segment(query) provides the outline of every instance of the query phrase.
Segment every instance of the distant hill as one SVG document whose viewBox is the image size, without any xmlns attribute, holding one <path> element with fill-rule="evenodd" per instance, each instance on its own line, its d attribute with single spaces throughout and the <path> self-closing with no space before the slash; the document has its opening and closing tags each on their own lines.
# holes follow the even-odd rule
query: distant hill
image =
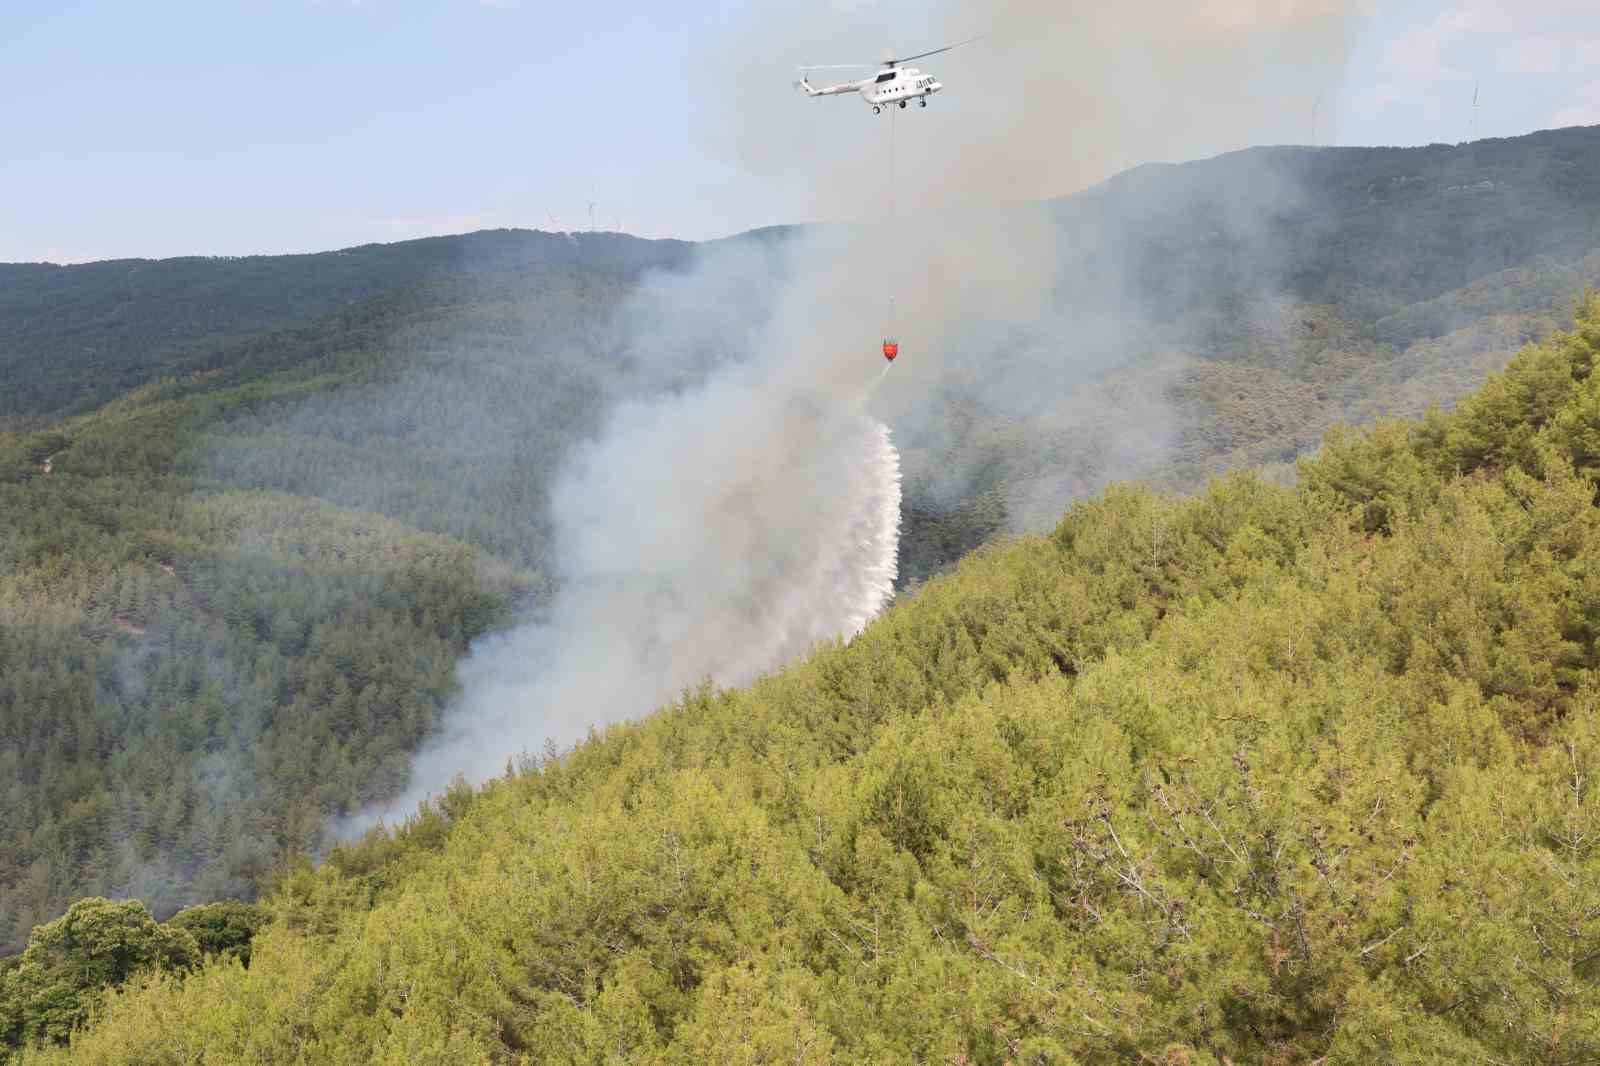
<svg viewBox="0 0 1600 1066">
<path fill-rule="evenodd" d="M 1600 247 L 1600 128 L 1576 128 L 1462 145 L 1415 148 L 1262 148 L 1188 164 L 1143 166 L 1053 205 L 1078 275 L 1061 296 L 1068 302 L 1084 302 L 1110 286 L 1142 292 L 1163 321 L 1205 355 L 1227 355 L 1242 337 L 1222 319 L 1237 303 L 1259 296 L 1263 279 L 1294 300 L 1329 305 L 1398 349 L 1482 318 L 1481 307 L 1452 311 L 1452 293 L 1505 270 L 1558 270 Z M 351 304 L 441 279 L 502 284 L 531 269 L 582 269 L 633 280 L 646 270 L 682 266 L 696 246 L 606 233 L 582 234 L 577 241 L 538 231 L 501 230 L 306 255 L 111 261 L 78 265 L 0 264 L 0 372 L 9 387 L 0 398 L 0 418 L 37 420 L 94 406 L 154 377 L 214 363 L 218 347 L 243 337 L 308 323 Z M 776 228 L 734 240 L 780 240 L 801 230 Z"/>
<path fill-rule="evenodd" d="M 961 471 L 966 494 L 914 532 L 905 571 L 919 576 L 937 564 L 937 543 L 975 544 L 991 530 L 1040 528 L 1071 501 L 1118 477 L 1141 477 L 1176 488 L 1193 488 L 1210 474 L 1239 464 L 1283 463 L 1314 446 L 1331 425 L 1453 404 L 1521 346 L 1568 321 L 1574 296 L 1600 278 L 1600 126 L 1455 146 L 1412 148 L 1260 148 L 1193 163 L 1141 167 L 1048 207 L 1069 256 L 1058 298 L 1065 318 L 1082 320 L 1098 373 L 1057 394 L 1031 396 L 1032 409 L 1020 418 L 990 399 L 999 361 L 975 359 L 973 371 L 948 381 L 946 422 L 973 429 L 931 442 L 927 453 L 907 456 L 912 500 L 949 494 L 917 491 L 952 470 Z M 1148 440 L 1128 431 L 1130 421 L 1153 427 Z M 1104 309 L 1114 308 L 1113 329 L 1100 329 Z"/>
<path fill-rule="evenodd" d="M 1192 163 L 1140 167 L 1059 204 L 1060 217 L 1073 232 L 1100 238 L 1084 247 L 1083 256 L 1098 269 L 1123 261 L 1160 304 L 1173 307 L 1173 321 L 1237 288 L 1236 278 L 1252 286 L 1264 276 L 1280 279 L 1286 292 L 1309 302 L 1341 304 L 1358 316 L 1381 318 L 1470 285 L 1475 280 L 1543 258 L 1569 262 L 1600 246 L 1600 192 L 1593 178 L 1600 163 L 1600 128 L 1587 127 L 1537 133 L 1517 138 L 1415 148 L 1259 148 Z M 1385 339 L 1404 344 L 1424 335 L 1391 332 Z"/>
<path fill-rule="evenodd" d="M 454 691 L 454 666 L 474 637 L 539 604 L 552 585 L 548 489 L 573 443 L 595 433 L 621 398 L 684 388 L 734 352 L 680 352 L 648 364 L 621 352 L 612 323 L 646 276 L 690 262 L 697 246 L 612 235 L 498 231 L 303 256 L 0 266 L 0 700 L 0 952 L 84 894 L 138 895 L 163 916 L 182 905 L 254 891 L 285 860 L 324 843 L 326 816 L 392 796 Z M 1000 534 L 1053 527 L 1066 504 L 1130 476 L 1190 492 L 1223 468 L 1265 464 L 1279 478 L 1335 424 L 1452 406 L 1521 348 L 1569 321 L 1574 297 L 1600 279 L 1600 129 L 1573 129 L 1463 146 L 1414 149 L 1261 149 L 1179 166 L 1145 167 L 1038 209 L 1069 250 L 1057 296 L 1062 321 L 1090 324 L 1105 306 L 1137 310 L 1138 327 L 1095 336 L 1094 371 L 996 387 L 993 352 L 949 373 L 916 418 L 895 425 L 906 477 L 901 583 L 909 591 Z M 782 243 L 797 231 L 776 229 L 731 240 Z"/>
<path fill-rule="evenodd" d="M 463 236 L 433 238 L 305 255 L 110 261 L 70 266 L 0 264 L 0 377 L 8 386 L 0 396 L 0 427 L 26 416 L 28 425 L 52 416 L 85 410 L 159 376 L 214 366 L 218 348 L 243 338 L 310 322 L 351 305 L 438 279 L 510 278 L 534 268 L 588 270 L 635 278 L 642 270 L 681 264 L 690 246 L 674 241 L 645 241 L 618 234 L 584 234 L 578 243 L 554 234 L 524 231 L 487 231 Z"/>
</svg>

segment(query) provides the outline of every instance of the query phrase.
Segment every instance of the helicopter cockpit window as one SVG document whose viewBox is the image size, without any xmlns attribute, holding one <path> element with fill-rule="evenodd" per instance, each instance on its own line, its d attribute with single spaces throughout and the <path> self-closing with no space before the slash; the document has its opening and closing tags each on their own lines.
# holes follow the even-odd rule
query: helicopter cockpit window
<svg viewBox="0 0 1600 1066">
<path fill-rule="evenodd" d="M 876 78 L 876 82 L 881 84 L 888 81 L 892 81 L 896 76 L 895 72 L 890 71 L 881 74 Z"/>
</svg>

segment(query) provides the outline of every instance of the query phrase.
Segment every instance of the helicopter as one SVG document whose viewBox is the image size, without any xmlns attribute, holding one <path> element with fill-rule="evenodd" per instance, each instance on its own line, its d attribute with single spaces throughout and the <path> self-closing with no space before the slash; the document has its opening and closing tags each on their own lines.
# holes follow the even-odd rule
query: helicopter
<svg viewBox="0 0 1600 1066">
<path fill-rule="evenodd" d="M 877 75 L 859 80 L 821 87 L 811 85 L 808 76 L 810 71 L 836 69 L 873 69 L 872 65 L 860 64 L 801 67 L 802 77 L 794 86 L 810 97 L 816 97 L 857 93 L 872 106 L 873 114 L 881 114 L 884 108 L 896 106 L 904 110 L 914 99 L 925 109 L 930 97 L 945 87 L 935 76 L 902 64 L 953 50 L 980 39 L 972 38 L 955 44 L 904 58 L 890 58 L 877 65 Z"/>
</svg>

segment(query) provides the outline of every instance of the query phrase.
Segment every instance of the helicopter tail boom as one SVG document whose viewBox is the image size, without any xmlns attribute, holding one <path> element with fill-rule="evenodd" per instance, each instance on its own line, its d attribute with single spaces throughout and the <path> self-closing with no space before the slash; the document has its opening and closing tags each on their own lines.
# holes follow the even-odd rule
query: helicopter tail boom
<svg viewBox="0 0 1600 1066">
<path fill-rule="evenodd" d="M 803 75 L 801 79 L 794 83 L 794 87 L 809 97 L 815 97 L 845 94 L 858 91 L 863 82 L 851 82 L 825 86 L 812 86 L 807 77 Z"/>
</svg>

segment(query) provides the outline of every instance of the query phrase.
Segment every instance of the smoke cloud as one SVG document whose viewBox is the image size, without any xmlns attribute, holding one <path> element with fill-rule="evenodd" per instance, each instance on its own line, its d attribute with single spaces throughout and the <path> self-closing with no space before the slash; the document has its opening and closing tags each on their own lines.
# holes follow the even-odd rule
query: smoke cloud
<svg viewBox="0 0 1600 1066">
<path fill-rule="evenodd" d="M 1193 5 L 1166 0 L 1131 0 L 1113 5 L 1080 0 L 836 0 L 825 4 L 767 3 L 749 8 L 732 41 L 716 41 L 691 69 L 702 72 L 696 88 L 723 108 L 707 128 L 707 146 L 729 161 L 784 188 L 799 215 L 817 218 L 869 218 L 886 212 L 886 117 L 875 120 L 855 97 L 809 100 L 783 91 L 780 79 L 801 64 L 875 63 L 886 55 L 910 55 L 982 34 L 981 42 L 912 64 L 939 74 L 947 90 L 899 129 L 900 208 L 923 211 L 1039 200 L 1074 192 L 1135 165 L 1205 157 L 1262 143 L 1306 143 L 1312 135 L 1312 111 L 1322 99 L 1321 126 L 1332 129 L 1332 104 L 1370 5 L 1357 0 L 1243 0 Z M 852 78 L 871 71 L 820 71 Z"/>
<path fill-rule="evenodd" d="M 551 499 L 560 592 L 542 617 L 479 644 L 461 670 L 462 695 L 439 740 L 419 757 L 403 809 L 460 774 L 475 782 L 499 772 L 515 753 L 571 744 L 591 726 L 641 715 L 705 677 L 726 685 L 747 681 L 822 640 L 854 634 L 889 600 L 895 576 L 902 457 L 910 491 L 932 507 L 954 506 L 998 463 L 1010 529 L 1053 523 L 1071 497 L 1156 463 L 1179 429 L 1165 399 L 1170 361 L 1161 343 L 1162 310 L 1139 287 L 1139 271 L 1122 256 L 1114 221 L 1041 203 L 1139 162 L 1205 154 L 1268 140 L 1303 140 L 1314 100 L 1340 77 L 1357 23 L 1357 4 L 1323 0 L 1240 0 L 1197 8 L 1156 0 L 1111 5 L 1028 0 L 869 3 L 763 5 L 704 57 L 702 94 L 723 104 L 707 136 L 713 151 L 784 190 L 802 215 L 836 222 L 778 239 L 739 239 L 704 248 L 691 268 L 651 278 L 617 321 L 618 348 L 632 365 L 660 368 L 658 386 L 613 409 L 602 435 L 572 458 Z M 948 86 L 930 107 L 876 117 L 854 97 L 810 100 L 787 94 L 788 70 L 803 63 L 872 62 L 884 47 L 910 53 L 980 32 L 984 42 L 925 62 Z M 902 341 L 902 359 L 885 374 L 877 345 L 889 333 Z M 1250 219 L 1220 220 L 1247 231 Z"/>
<path fill-rule="evenodd" d="M 854 635 L 887 604 L 895 585 L 901 498 L 899 459 L 886 426 L 870 412 L 871 397 L 885 379 L 874 339 L 863 357 L 840 301 L 859 300 L 819 273 L 802 283 L 793 269 L 818 253 L 779 243 L 728 242 L 703 248 L 690 270 L 661 273 L 647 280 L 614 321 L 618 360 L 629 369 L 629 397 L 614 405 L 598 438 L 574 451 L 551 491 L 550 510 L 559 592 L 537 620 L 478 643 L 460 671 L 462 694 L 439 739 L 417 758 L 411 791 L 393 809 L 406 810 L 459 775 L 476 782 L 500 772 L 512 754 L 576 742 L 590 727 L 639 715 L 708 678 L 725 685 L 745 682 L 824 641 Z"/>
</svg>

